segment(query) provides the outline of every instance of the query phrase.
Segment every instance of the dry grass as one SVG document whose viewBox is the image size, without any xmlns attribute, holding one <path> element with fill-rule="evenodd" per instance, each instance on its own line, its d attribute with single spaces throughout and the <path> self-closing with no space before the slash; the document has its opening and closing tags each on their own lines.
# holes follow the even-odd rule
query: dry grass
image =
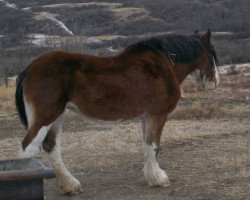
<svg viewBox="0 0 250 200">
<path fill-rule="evenodd" d="M 227 111 L 226 109 L 222 108 L 215 104 L 207 106 L 203 106 L 200 101 L 195 101 L 192 105 L 183 107 L 177 107 L 177 109 L 171 114 L 171 118 L 178 119 L 191 119 L 202 118 L 219 117 L 225 115 Z"/>
<path fill-rule="evenodd" d="M 240 117 L 249 116 L 250 114 L 250 105 L 237 105 L 237 102 L 236 104 L 231 106 L 221 105 L 217 102 L 215 102 L 212 104 L 203 105 L 199 100 L 195 100 L 192 104 L 193 105 L 178 106 L 170 116 L 170 119 L 174 119 L 178 120 L 183 119 L 189 120 L 196 119 L 213 119 L 233 117 L 238 116 L 236 117 L 242 116 Z"/>
<path fill-rule="evenodd" d="M 15 109 L 14 100 L 15 88 L 8 88 L 1 86 L 0 87 L 0 110 L 3 111 L 13 111 Z"/>
<path fill-rule="evenodd" d="M 215 167 L 217 167 L 230 168 L 235 169 L 233 170 L 238 170 L 240 174 L 244 173 L 244 169 L 245 169 L 248 163 L 248 156 L 245 154 L 240 155 L 240 154 L 238 155 L 233 155 L 230 157 L 226 156 L 228 155 L 218 156 L 217 159 L 216 157 L 218 166 Z M 244 145 L 243 142 L 242 145 Z"/>
</svg>

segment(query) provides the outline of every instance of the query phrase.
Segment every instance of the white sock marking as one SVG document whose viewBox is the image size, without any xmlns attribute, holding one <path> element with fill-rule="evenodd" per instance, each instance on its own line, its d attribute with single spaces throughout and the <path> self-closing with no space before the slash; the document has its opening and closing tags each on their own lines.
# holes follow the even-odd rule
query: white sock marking
<svg viewBox="0 0 250 200">
<path fill-rule="evenodd" d="M 44 126 L 38 131 L 37 135 L 25 149 L 25 151 L 22 151 L 20 156 L 24 158 L 25 157 L 31 157 L 35 156 L 35 155 L 37 152 L 40 146 L 45 138 L 47 134 L 49 129 L 50 129 L 51 125 L 47 125 L 49 126 Z"/>
<path fill-rule="evenodd" d="M 62 119 L 63 115 L 61 115 L 58 119 L 53 125 L 57 131 L 56 144 L 54 147 L 53 151 L 50 153 L 49 154 L 50 161 L 53 166 L 55 167 L 56 177 L 59 187 L 66 191 L 67 192 L 72 194 L 76 194 L 83 191 L 81 187 L 81 185 L 79 181 L 75 178 L 72 175 L 68 170 L 65 165 L 62 159 L 61 152 L 61 141 L 62 123 Z"/>
<path fill-rule="evenodd" d="M 153 142 L 152 146 L 145 143 L 143 144 L 144 154 L 146 161 L 143 169 L 146 181 L 147 181 L 150 186 L 167 186 L 169 185 L 169 181 L 167 176 L 165 172 L 160 168 L 158 163 L 156 160 L 156 151 L 157 147 Z"/>
</svg>

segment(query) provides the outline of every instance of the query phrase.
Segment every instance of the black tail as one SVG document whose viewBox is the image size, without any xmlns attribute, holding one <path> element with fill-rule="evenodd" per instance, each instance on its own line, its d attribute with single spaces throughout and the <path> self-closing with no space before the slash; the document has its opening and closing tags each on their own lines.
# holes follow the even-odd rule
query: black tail
<svg viewBox="0 0 250 200">
<path fill-rule="evenodd" d="M 25 69 L 24 71 L 19 74 L 17 81 L 15 97 L 16 107 L 20 118 L 22 123 L 23 123 L 26 129 L 27 129 L 28 125 L 27 117 L 24 103 L 23 96 L 23 88 L 22 84 L 25 77 L 27 73 Z"/>
</svg>

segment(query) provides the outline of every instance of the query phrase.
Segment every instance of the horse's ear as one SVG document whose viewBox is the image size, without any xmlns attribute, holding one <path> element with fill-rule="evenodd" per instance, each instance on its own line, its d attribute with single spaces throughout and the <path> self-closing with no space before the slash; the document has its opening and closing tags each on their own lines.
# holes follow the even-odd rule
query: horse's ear
<svg viewBox="0 0 250 200">
<path fill-rule="evenodd" d="M 211 35 L 211 31 L 209 28 L 208 30 L 205 34 L 205 35 L 202 36 L 203 41 L 207 44 L 210 44 Z"/>
</svg>

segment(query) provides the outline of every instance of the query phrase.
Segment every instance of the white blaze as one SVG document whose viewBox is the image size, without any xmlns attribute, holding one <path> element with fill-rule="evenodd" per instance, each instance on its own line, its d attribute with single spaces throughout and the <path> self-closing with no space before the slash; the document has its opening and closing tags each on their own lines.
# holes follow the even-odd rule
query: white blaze
<svg viewBox="0 0 250 200">
<path fill-rule="evenodd" d="M 215 77 L 216 83 L 215 82 L 216 86 L 219 84 L 219 75 L 218 66 L 217 68 L 214 58 L 213 61 L 215 73 Z"/>
</svg>

